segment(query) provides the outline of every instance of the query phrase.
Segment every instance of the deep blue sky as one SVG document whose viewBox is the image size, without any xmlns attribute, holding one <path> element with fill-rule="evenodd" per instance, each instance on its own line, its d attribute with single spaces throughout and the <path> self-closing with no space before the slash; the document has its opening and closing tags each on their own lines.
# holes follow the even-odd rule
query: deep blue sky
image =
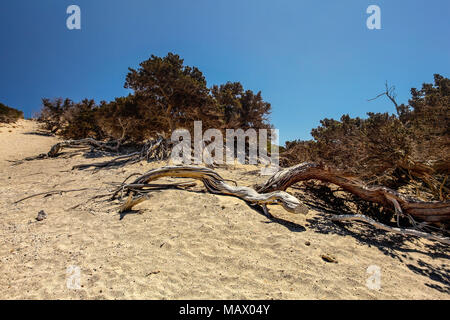
<svg viewBox="0 0 450 320">
<path fill-rule="evenodd" d="M 185 60 L 185 64 L 198 66 L 206 76 L 209 86 L 230 81 L 241 81 L 246 88 L 262 92 L 264 99 L 272 104 L 271 122 L 280 130 L 281 141 L 299 138 L 308 140 L 311 128 L 316 127 L 322 117 L 338 118 L 345 113 L 355 116 L 364 116 L 368 111 L 394 112 L 393 105 L 386 100 L 366 101 L 382 91 L 386 80 L 396 85 L 399 102 L 408 102 L 410 87 L 420 87 L 423 82 L 432 82 L 434 72 L 450 77 L 450 1 L 446 0 L 369 0 L 304 0 L 280 1 L 254 0 L 69 0 L 1 0 L 0 5 L 0 102 L 24 110 L 27 117 L 39 110 L 41 97 L 67 97 L 77 100 L 87 97 L 101 101 L 128 94 L 123 86 L 128 67 L 135 67 L 152 54 L 162 56 L 170 52 L 178 53 Z M 366 9 L 371 3 L 381 7 L 382 30 L 368 30 L 366 26 Z M 66 7 L 75 3 L 81 7 L 81 30 L 67 30 L 66 25 Z"/>
</svg>

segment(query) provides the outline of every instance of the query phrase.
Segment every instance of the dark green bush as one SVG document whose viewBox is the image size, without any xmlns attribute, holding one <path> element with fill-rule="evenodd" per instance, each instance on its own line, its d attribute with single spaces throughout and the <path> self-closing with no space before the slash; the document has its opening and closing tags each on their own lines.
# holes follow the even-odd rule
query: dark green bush
<svg viewBox="0 0 450 320">
<path fill-rule="evenodd" d="M 260 91 L 256 95 L 250 90 L 245 90 L 239 82 L 229 83 L 209 89 L 206 85 L 206 79 L 198 68 L 184 65 L 184 61 L 177 55 L 170 53 L 165 57 L 157 57 L 153 55 L 147 60 L 142 62 L 136 70 L 130 68 L 126 78 L 125 86 L 135 92 L 125 97 L 120 97 L 110 102 L 102 102 L 97 106 L 93 100 L 86 99 L 81 102 L 76 103 L 69 99 L 43 99 L 41 111 L 37 119 L 44 124 L 45 128 L 66 138 L 75 139 L 90 137 L 101 139 L 111 139 L 138 144 L 161 133 L 169 138 L 173 130 L 180 128 L 192 129 L 194 121 L 202 120 L 203 130 L 210 128 L 224 129 L 229 128 L 269 128 L 267 117 L 270 113 L 270 104 L 264 101 Z"/>
</svg>

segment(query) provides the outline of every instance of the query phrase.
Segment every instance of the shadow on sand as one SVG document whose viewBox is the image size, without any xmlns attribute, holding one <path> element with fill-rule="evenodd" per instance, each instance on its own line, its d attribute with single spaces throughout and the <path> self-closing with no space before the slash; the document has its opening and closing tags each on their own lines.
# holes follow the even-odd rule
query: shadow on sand
<svg viewBox="0 0 450 320">
<path fill-rule="evenodd" d="M 319 213 L 307 219 L 310 228 L 319 233 L 325 234 L 332 233 L 340 235 L 350 235 L 359 242 L 370 247 L 375 247 L 384 254 L 393 258 L 406 265 L 412 272 L 427 277 L 430 281 L 424 285 L 444 293 L 450 293 L 450 268 L 444 264 L 440 266 L 432 265 L 420 259 L 414 260 L 407 254 L 412 252 L 422 254 L 433 259 L 438 258 L 450 259 L 447 245 L 436 242 L 423 241 L 411 236 L 407 237 L 377 229 L 362 223 L 341 223 L 330 221 L 330 211 L 320 210 L 314 208 Z"/>
</svg>

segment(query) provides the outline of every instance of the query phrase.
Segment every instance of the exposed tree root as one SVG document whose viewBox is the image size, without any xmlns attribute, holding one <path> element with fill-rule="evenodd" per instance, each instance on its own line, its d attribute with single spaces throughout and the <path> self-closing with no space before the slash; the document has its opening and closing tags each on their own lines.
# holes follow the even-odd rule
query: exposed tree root
<svg viewBox="0 0 450 320">
<path fill-rule="evenodd" d="M 92 147 L 98 150 L 108 151 L 113 152 L 118 152 L 121 143 L 119 140 L 115 141 L 107 142 L 103 142 L 90 138 L 87 138 L 79 140 L 69 140 L 63 141 L 54 145 L 47 154 L 48 157 L 56 157 L 63 148 L 84 147 Z"/>
<path fill-rule="evenodd" d="M 292 185 L 300 181 L 304 181 L 314 179 L 325 182 L 329 182 L 339 186 L 343 189 L 367 201 L 377 203 L 388 209 L 395 211 L 398 216 L 414 217 L 420 220 L 433 223 L 446 222 L 450 221 L 450 202 L 424 202 L 408 197 L 388 188 L 381 186 L 367 186 L 363 183 L 355 178 L 347 177 L 338 172 L 317 164 L 311 163 L 302 163 L 295 166 L 281 170 L 267 180 L 267 182 L 257 188 L 258 192 L 269 192 L 277 190 L 285 190 Z"/>
<path fill-rule="evenodd" d="M 221 176 L 211 169 L 203 167 L 187 166 L 168 166 L 148 171 L 139 177 L 133 182 L 129 184 L 125 184 L 121 186 L 113 193 L 112 198 L 117 197 L 119 193 L 129 194 L 127 202 L 121 207 L 120 211 L 122 212 L 130 209 L 137 204 L 149 198 L 138 191 L 145 190 L 147 184 L 151 181 L 164 177 L 192 178 L 202 181 L 207 190 L 212 193 L 217 194 L 231 195 L 240 198 L 249 203 L 262 205 L 266 213 L 265 206 L 269 204 L 280 204 L 288 211 L 294 213 L 302 213 L 306 214 L 308 210 L 297 198 L 283 191 L 277 191 L 266 193 L 259 193 L 249 187 L 229 186 Z M 135 193 L 139 196 L 134 197 Z"/>
<path fill-rule="evenodd" d="M 116 167 L 134 163 L 144 160 L 151 161 L 165 160 L 169 158 L 171 150 L 171 144 L 170 140 L 166 139 L 161 135 L 159 135 L 154 140 L 149 140 L 142 146 L 140 151 L 133 152 L 125 155 L 121 155 L 111 160 L 107 161 L 86 164 L 76 165 L 71 169 L 84 169 L 92 167 L 99 168 Z M 49 152 L 40 154 L 38 156 L 28 157 L 22 160 L 14 161 L 15 164 L 19 164 L 25 161 L 30 161 L 34 160 L 59 157 L 63 148 L 74 148 L 78 149 L 83 148 L 89 148 L 93 151 L 104 151 L 117 154 L 122 144 L 122 140 L 117 140 L 106 142 L 98 141 L 91 138 L 85 138 L 87 139 L 75 140 L 68 140 L 60 142 L 52 146 Z"/>
<path fill-rule="evenodd" d="M 87 164 L 76 165 L 71 169 L 85 169 L 91 167 L 101 168 L 122 166 L 126 164 L 130 164 L 138 162 L 143 160 L 150 161 L 154 161 L 165 160 L 169 158 L 171 150 L 171 142 L 163 137 L 164 136 L 159 135 L 156 139 L 147 141 L 144 145 L 140 151 L 135 152 L 128 154 L 119 156 L 109 161 L 100 162 Z"/>
<path fill-rule="evenodd" d="M 53 158 L 58 157 L 62 149 L 67 148 L 74 148 L 78 149 L 85 148 L 91 148 L 91 150 L 104 151 L 112 152 L 117 153 L 120 147 L 121 143 L 120 141 L 114 141 L 106 142 L 98 141 L 89 137 L 84 139 L 76 140 L 68 140 L 60 142 L 52 146 L 49 152 L 40 154 L 36 156 L 24 158 L 23 160 L 13 161 L 17 164 L 21 164 L 25 161 L 31 161 L 40 159 Z"/>
</svg>

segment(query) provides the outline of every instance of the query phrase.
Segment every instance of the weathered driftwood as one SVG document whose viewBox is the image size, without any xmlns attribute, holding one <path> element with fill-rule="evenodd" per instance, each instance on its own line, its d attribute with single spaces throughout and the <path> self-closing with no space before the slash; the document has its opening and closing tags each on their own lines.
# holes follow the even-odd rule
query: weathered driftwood
<svg viewBox="0 0 450 320">
<path fill-rule="evenodd" d="M 92 167 L 96 168 L 115 167 L 138 162 L 144 160 L 150 161 L 165 160 L 170 156 L 171 148 L 171 144 L 170 140 L 166 139 L 161 135 L 157 135 L 156 139 L 152 139 L 144 143 L 140 150 L 127 154 L 122 154 L 111 160 L 107 161 L 83 164 L 73 166 L 72 169 L 84 169 Z M 117 154 L 122 145 L 122 140 L 117 140 L 105 142 L 96 140 L 91 138 L 84 138 L 86 139 L 74 140 L 68 140 L 62 141 L 52 146 L 49 152 L 40 154 L 36 156 L 26 158 L 22 160 L 15 161 L 15 164 L 20 164 L 24 161 L 30 161 L 39 159 L 54 158 L 59 156 L 62 149 L 67 148 L 91 148 L 91 150 L 100 151 L 104 151 Z"/>
<path fill-rule="evenodd" d="M 25 161 L 30 161 L 49 158 L 54 158 L 60 155 L 60 151 L 64 148 L 85 148 L 90 147 L 97 150 L 101 151 L 118 152 L 121 142 L 116 140 L 116 141 L 103 142 L 90 138 L 84 138 L 86 139 L 74 140 L 68 140 L 62 141 L 52 146 L 49 152 L 40 154 L 36 156 L 28 157 L 22 160 L 14 161 L 16 165 L 24 162 Z"/>
<path fill-rule="evenodd" d="M 187 166 L 168 166 L 148 171 L 139 177 L 131 183 L 120 186 L 113 194 L 113 198 L 117 197 L 119 193 L 129 193 L 128 201 L 121 207 L 120 211 L 125 211 L 130 209 L 135 205 L 147 199 L 148 195 L 141 195 L 134 198 L 134 193 L 138 190 L 142 190 L 150 182 L 163 177 L 191 178 L 202 181 L 207 190 L 212 193 L 217 194 L 229 195 L 237 197 L 251 204 L 261 205 L 267 214 L 266 204 L 280 204 L 288 211 L 294 213 L 301 213 L 306 214 L 308 210 L 297 198 L 283 191 L 276 191 L 265 193 L 259 193 L 249 187 L 232 186 L 226 183 L 224 179 L 217 173 L 213 170 L 205 167 Z"/>
<path fill-rule="evenodd" d="M 380 204 L 386 208 L 394 211 L 399 215 L 411 216 L 420 220 L 433 223 L 450 221 L 450 202 L 429 202 L 419 201 L 401 194 L 391 189 L 381 186 L 367 186 L 359 180 L 349 177 L 320 165 L 312 163 L 303 163 L 281 170 L 268 179 L 266 183 L 256 188 L 257 191 L 264 193 L 279 190 L 284 191 L 290 186 L 298 182 L 313 179 L 332 183 L 357 196 L 364 200 Z"/>
<path fill-rule="evenodd" d="M 135 163 L 144 160 L 148 161 L 152 161 L 165 160 L 169 158 L 171 150 L 171 142 L 167 139 L 165 139 L 162 135 L 158 135 L 156 139 L 148 140 L 142 147 L 140 151 L 134 152 L 129 154 L 121 155 L 109 161 L 77 165 L 72 167 L 72 169 L 85 169 L 91 167 L 101 168 L 125 165 Z"/>
</svg>

